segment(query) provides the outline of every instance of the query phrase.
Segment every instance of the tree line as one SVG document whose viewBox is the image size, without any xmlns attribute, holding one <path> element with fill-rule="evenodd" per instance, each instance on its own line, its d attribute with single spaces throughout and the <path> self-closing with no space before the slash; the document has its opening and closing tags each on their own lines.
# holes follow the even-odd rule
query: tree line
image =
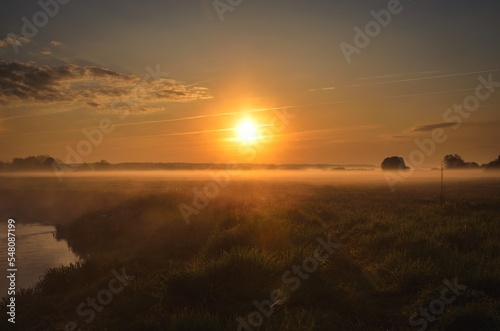
<svg viewBox="0 0 500 331">
<path fill-rule="evenodd" d="M 460 155 L 456 154 L 449 154 L 444 157 L 443 162 L 444 168 L 449 169 L 478 169 L 482 168 L 487 169 L 500 169 L 500 155 L 497 159 L 485 164 L 480 165 L 475 162 L 466 162 Z M 391 156 L 393 157 L 388 157 L 383 160 L 381 167 L 384 170 L 409 170 L 410 168 L 406 165 L 403 157 L 397 156 Z"/>
<path fill-rule="evenodd" d="M 8 162 L 0 161 L 0 170 L 23 171 L 45 171 L 52 170 L 55 166 L 64 164 L 60 161 L 48 155 L 38 155 L 36 156 L 29 156 L 25 158 L 13 158 L 12 162 Z M 89 164 L 85 163 L 77 166 L 82 170 L 92 170 L 103 169 L 110 165 L 106 160 L 103 160 L 98 162 Z"/>
</svg>

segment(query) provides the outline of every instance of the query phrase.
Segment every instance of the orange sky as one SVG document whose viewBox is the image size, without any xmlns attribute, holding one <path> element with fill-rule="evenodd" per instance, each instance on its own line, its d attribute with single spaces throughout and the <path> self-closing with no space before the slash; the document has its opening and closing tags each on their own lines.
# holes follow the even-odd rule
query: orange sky
<svg viewBox="0 0 500 331">
<path fill-rule="evenodd" d="M 374 20 L 373 13 L 391 9 L 387 1 L 361 1 L 357 4 L 292 1 L 283 4 L 247 1 L 221 14 L 209 1 L 145 1 L 140 4 L 130 1 L 110 1 L 102 5 L 95 1 L 61 5 L 57 14 L 34 35 L 14 42 L 9 33 L 22 36 L 24 16 L 31 19 L 41 8 L 36 4 L 4 4 L 0 28 L 0 114 L 0 160 L 46 153 L 64 161 L 75 151 L 84 163 L 105 159 L 111 162 L 218 162 L 292 163 L 379 164 L 385 156 L 400 155 L 407 159 L 438 130 L 447 137 L 424 155 L 420 167 L 435 167 L 446 153 L 459 153 L 466 161 L 487 162 L 500 155 L 500 90 L 499 51 L 496 32 L 499 27 L 497 2 L 483 0 L 469 4 L 446 1 L 442 4 L 401 2 L 388 24 L 347 60 L 342 44 L 356 45 L 356 29 Z M 245 117 L 256 125 L 258 138 L 243 146 L 235 129 Z M 102 120 L 113 128 L 96 133 Z M 459 110 L 462 105 L 473 111 Z"/>
</svg>

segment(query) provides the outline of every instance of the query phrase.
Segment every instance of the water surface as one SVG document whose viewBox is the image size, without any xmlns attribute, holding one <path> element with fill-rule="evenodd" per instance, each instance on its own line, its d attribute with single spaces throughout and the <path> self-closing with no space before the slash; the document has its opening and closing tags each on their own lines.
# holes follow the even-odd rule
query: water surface
<svg viewBox="0 0 500 331">
<path fill-rule="evenodd" d="M 78 259 L 69 249 L 65 240 L 56 240 L 54 236 L 55 230 L 54 226 L 35 224 L 24 224 L 16 223 L 16 248 L 17 288 L 22 287 L 26 288 L 34 285 L 39 279 L 49 268 L 61 265 L 68 265 Z M 7 289 L 7 240 L 6 236 L 7 226 L 7 220 L 0 222 L 0 262 L 1 269 L 0 288 L 0 296 L 5 296 Z"/>
</svg>

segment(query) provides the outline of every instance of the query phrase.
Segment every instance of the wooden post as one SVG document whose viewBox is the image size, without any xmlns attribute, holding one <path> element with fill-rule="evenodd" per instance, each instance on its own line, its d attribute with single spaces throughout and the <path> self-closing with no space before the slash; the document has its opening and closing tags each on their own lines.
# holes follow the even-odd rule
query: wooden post
<svg viewBox="0 0 500 331">
<path fill-rule="evenodd" d="M 444 165 L 442 160 L 441 162 L 441 184 L 440 201 L 442 206 L 444 206 L 446 201 L 445 193 L 444 176 Z"/>
</svg>

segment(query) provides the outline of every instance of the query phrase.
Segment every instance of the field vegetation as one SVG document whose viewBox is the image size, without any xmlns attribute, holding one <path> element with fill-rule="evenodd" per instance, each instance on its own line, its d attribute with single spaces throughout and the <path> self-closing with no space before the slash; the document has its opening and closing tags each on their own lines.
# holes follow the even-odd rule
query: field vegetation
<svg viewBox="0 0 500 331">
<path fill-rule="evenodd" d="M 168 330 L 177 331 L 200 330 L 418 330 L 420 326 L 410 326 L 409 317 L 441 296 L 445 280 L 455 280 L 467 287 L 426 329 L 431 330 L 459 331 L 500 330 L 500 179 L 484 178 L 471 180 L 457 179 L 446 184 L 449 196 L 445 205 L 439 204 L 439 183 L 424 181 L 404 183 L 392 194 L 385 183 L 311 183 L 287 180 L 234 180 L 187 225 L 179 210 L 179 204 L 192 202 L 194 187 L 203 187 L 204 181 L 129 181 L 122 179 L 91 181 L 67 181 L 64 191 L 45 184 L 48 178 L 29 185 L 45 193 L 36 208 L 54 209 L 58 238 L 67 240 L 69 247 L 82 258 L 78 263 L 48 270 L 36 285 L 17 294 L 17 326 L 21 330 L 71 330 L 70 322 L 75 322 L 81 330 Z M 114 269 L 136 277 L 87 323 L 88 315 L 77 314 L 77 306 L 107 288 Z M 315 256 L 319 238 L 337 243 L 335 251 L 297 284 L 290 281 L 293 266 L 303 267 L 305 259 Z M 259 327 L 251 326 L 250 313 L 259 311 L 255 304 L 270 300 L 273 291 L 279 289 L 282 293 L 269 316 L 263 316 Z M 13 178 L 2 190 L 8 195 L 20 190 Z M 72 205 L 78 212 L 67 212 L 72 218 L 63 220 L 62 216 Z M 70 196 L 86 203 L 69 205 Z M 0 328 L 5 329 L 7 319 L 1 318 Z M 289 270 L 287 283 L 282 276 Z M 5 300 L 0 310 L 5 311 Z"/>
</svg>

